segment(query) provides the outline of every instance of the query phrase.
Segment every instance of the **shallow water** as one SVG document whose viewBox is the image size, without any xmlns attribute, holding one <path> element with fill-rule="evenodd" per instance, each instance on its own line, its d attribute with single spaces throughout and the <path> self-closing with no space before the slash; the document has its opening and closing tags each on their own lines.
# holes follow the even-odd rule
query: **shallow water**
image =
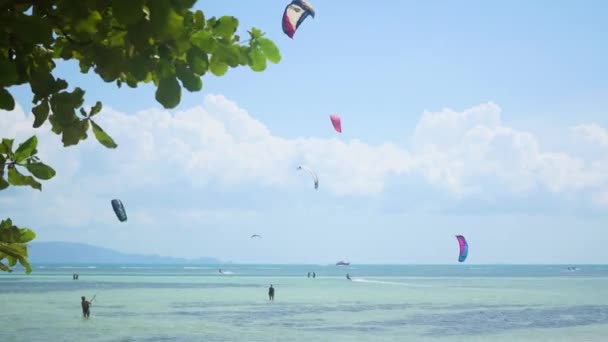
<svg viewBox="0 0 608 342">
<path fill-rule="evenodd" d="M 31 276 L 0 274 L 0 341 L 194 341 L 537 341 L 604 341 L 608 333 L 608 266 L 583 265 L 575 272 L 566 271 L 567 266 L 496 266 L 478 265 L 432 266 L 356 265 L 348 267 L 313 265 L 221 265 L 230 275 L 220 275 L 215 266 L 71 265 L 37 266 Z M 89 321 L 81 318 L 80 295 L 95 296 Z M 268 302 L 267 287 L 271 282 L 276 288 L 275 302 Z M 306 278 L 307 271 L 316 271 L 317 279 Z M 80 280 L 71 280 L 74 272 L 80 273 Z M 347 271 L 354 281 L 344 278 Z"/>
</svg>

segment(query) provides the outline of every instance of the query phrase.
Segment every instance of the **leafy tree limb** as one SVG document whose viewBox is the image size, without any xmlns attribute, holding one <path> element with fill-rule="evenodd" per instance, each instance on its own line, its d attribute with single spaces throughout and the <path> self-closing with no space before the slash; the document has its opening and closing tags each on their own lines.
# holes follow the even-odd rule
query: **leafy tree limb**
<svg viewBox="0 0 608 342">
<path fill-rule="evenodd" d="M 87 111 L 83 108 L 85 90 L 77 87 L 70 91 L 68 82 L 53 75 L 57 59 L 78 61 L 81 73 L 95 72 L 103 81 L 136 88 L 139 84 L 152 82 L 157 88 L 155 98 L 165 109 L 175 108 L 181 101 L 182 87 L 191 93 L 203 90 L 202 77 L 209 73 L 219 77 L 225 75 L 229 69 L 245 66 L 256 72 L 264 71 L 269 63 L 280 63 L 281 55 L 275 44 L 256 28 L 247 31 L 250 38 L 242 43 L 237 33 L 239 22 L 234 16 L 211 17 L 207 19 L 201 10 L 191 10 L 197 0 L 0 0 L 0 109 L 12 111 L 16 104 L 9 88 L 29 83 L 33 95 L 32 100 L 33 128 L 40 128 L 48 119 L 53 133 L 61 135 L 64 147 L 76 145 L 88 137 L 89 127 L 97 140 L 107 148 L 117 148 L 117 143 L 93 118 L 103 109 L 100 101 Z M 13 139 L 2 139 L 0 146 L 0 191 L 12 186 L 29 186 L 39 190 L 43 187 L 38 180 L 47 180 L 55 176 L 55 171 L 36 157 L 37 137 L 33 136 L 13 150 Z M 5 242 L 0 229 L 0 270 L 7 271 L 18 261 L 30 272 L 25 242 Z M 17 229 L 9 219 L 2 221 L 3 229 L 13 231 Z M 8 265 L 1 263 L 2 259 L 7 259 Z M 24 175 L 26 169 L 32 176 Z"/>
</svg>

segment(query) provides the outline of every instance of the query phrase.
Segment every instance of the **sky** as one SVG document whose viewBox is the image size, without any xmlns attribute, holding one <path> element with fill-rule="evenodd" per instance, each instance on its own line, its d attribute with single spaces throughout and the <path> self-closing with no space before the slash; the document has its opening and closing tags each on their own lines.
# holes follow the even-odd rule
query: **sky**
<svg viewBox="0 0 608 342">
<path fill-rule="evenodd" d="M 292 41 L 280 31 L 285 2 L 228 0 L 196 4 L 207 16 L 233 15 L 239 18 L 241 37 L 253 26 L 262 29 L 281 49 L 282 61 L 259 74 L 247 68 L 231 69 L 225 77 L 205 76 L 201 93 L 184 92 L 178 108 L 168 111 L 155 101 L 153 85 L 119 89 L 94 74 L 82 75 L 75 63 L 59 62 L 55 74 L 86 90 L 87 105 L 101 99 L 105 106 L 97 121 L 119 144 L 116 150 L 105 149 L 92 137 L 75 147 L 64 148 L 47 125 L 34 131 L 29 87 L 10 88 L 20 106 L 13 112 L 0 112 L 0 136 L 23 140 L 37 133 L 41 159 L 55 168 L 58 176 L 43 183 L 43 192 L 21 187 L 0 191 L 0 215 L 37 231 L 37 241 L 69 241 L 87 243 L 129 252 L 193 258 L 211 255 L 225 261 L 252 263 L 333 263 L 342 259 L 357 263 L 457 264 L 458 245 L 454 235 L 465 234 L 470 246 L 468 263 L 608 263 L 608 86 L 607 1 L 526 1 L 388 1 L 381 6 L 371 1 L 315 1 L 316 17 L 305 20 Z M 130 219 L 121 224 L 109 205 L 112 198 L 122 199 Z M 317 192 L 309 175 L 296 169 L 299 164 L 315 169 L 321 181 Z M 343 134 L 335 132 L 328 117 L 333 113 L 341 115 Z M 251 234 L 261 234 L 263 239 L 250 240 Z"/>
</svg>

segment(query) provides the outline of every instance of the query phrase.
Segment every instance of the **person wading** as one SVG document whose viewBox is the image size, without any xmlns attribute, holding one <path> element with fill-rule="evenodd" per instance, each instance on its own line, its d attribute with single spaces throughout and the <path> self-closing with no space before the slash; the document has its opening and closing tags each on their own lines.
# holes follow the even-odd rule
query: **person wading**
<svg viewBox="0 0 608 342">
<path fill-rule="evenodd" d="M 81 300 L 82 298 L 81 303 L 83 313 L 83 317 L 88 319 L 90 315 L 90 308 L 92 300 L 91 301 L 87 301 L 84 295 L 83 297 L 82 295 Z"/>
</svg>

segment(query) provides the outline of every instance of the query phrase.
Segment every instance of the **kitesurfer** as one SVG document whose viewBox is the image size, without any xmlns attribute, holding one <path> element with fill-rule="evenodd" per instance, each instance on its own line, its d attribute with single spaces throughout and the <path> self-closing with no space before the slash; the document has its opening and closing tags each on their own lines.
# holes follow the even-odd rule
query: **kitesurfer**
<svg viewBox="0 0 608 342">
<path fill-rule="evenodd" d="M 274 288 L 272 284 L 271 284 L 268 290 L 269 300 L 272 301 L 274 300 L 275 289 Z"/>
<path fill-rule="evenodd" d="M 347 279 L 352 281 L 352 280 L 347 272 L 346 277 Z"/>
<path fill-rule="evenodd" d="M 83 297 L 82 295 L 81 300 L 82 298 L 81 303 L 83 313 L 83 317 L 88 319 L 90 315 L 90 310 L 91 302 L 87 301 L 84 295 Z"/>
</svg>

